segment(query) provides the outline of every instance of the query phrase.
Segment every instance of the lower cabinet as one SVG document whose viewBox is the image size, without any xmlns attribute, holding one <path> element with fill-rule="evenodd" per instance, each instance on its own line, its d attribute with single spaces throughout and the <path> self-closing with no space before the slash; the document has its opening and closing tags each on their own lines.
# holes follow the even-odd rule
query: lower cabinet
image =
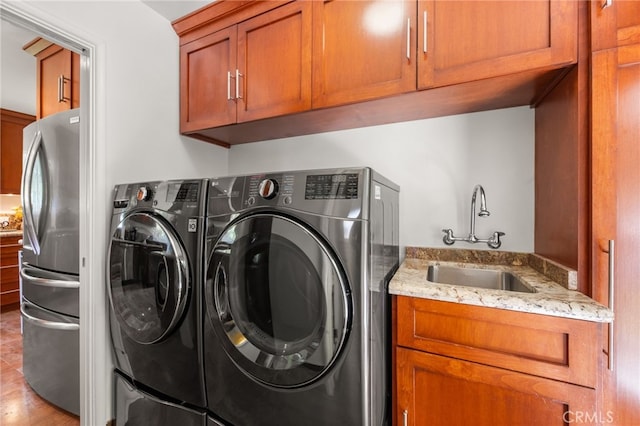
<svg viewBox="0 0 640 426">
<path fill-rule="evenodd" d="M 1 236 L 0 241 L 0 305 L 3 311 L 6 309 L 11 309 L 18 306 L 20 301 L 19 284 L 19 264 L 18 253 L 22 246 L 19 242 L 22 236 Z"/>
<path fill-rule="evenodd" d="M 433 354 L 398 347 L 396 351 L 398 400 L 397 425 L 503 425 L 563 425 L 574 422 L 577 416 L 582 418 L 595 412 L 595 391 L 591 389 L 530 375 Z"/>
<path fill-rule="evenodd" d="M 597 372 L 601 359 L 597 350 L 601 332 L 599 323 L 407 297 L 395 296 L 395 423 L 404 426 L 433 425 L 538 425 L 597 424 L 607 420 L 598 411 L 596 389 L 598 385 Z"/>
</svg>

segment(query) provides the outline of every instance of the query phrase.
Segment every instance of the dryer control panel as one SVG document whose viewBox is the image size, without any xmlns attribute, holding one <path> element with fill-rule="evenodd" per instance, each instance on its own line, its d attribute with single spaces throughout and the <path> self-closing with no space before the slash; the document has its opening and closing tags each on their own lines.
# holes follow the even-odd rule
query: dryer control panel
<svg viewBox="0 0 640 426">
<path fill-rule="evenodd" d="M 332 199 L 358 199 L 358 181 L 359 175 L 355 173 L 347 173 L 343 174 L 330 174 L 306 175 L 305 195 L 305 199 L 310 200 L 314 200 L 319 199 L 323 200 Z"/>
<path fill-rule="evenodd" d="M 209 179 L 209 187 L 207 209 L 207 217 L 232 214 L 251 208 L 285 208 L 307 213 L 354 219 L 368 219 L 371 198 L 379 199 L 380 184 L 373 185 L 371 170 L 367 168 L 346 168 L 342 169 L 323 169 L 266 173 L 215 178 Z"/>
</svg>

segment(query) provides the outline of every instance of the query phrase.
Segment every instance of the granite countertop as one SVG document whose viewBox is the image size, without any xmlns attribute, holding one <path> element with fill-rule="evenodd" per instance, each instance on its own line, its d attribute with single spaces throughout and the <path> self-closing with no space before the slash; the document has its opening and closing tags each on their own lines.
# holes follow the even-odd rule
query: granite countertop
<svg viewBox="0 0 640 426">
<path fill-rule="evenodd" d="M 436 249 L 408 247 L 405 259 L 389 284 L 389 292 L 393 294 L 525 312 L 598 322 L 612 322 L 613 312 L 601 304 L 581 293 L 574 290 L 577 286 L 576 272 L 535 254 L 476 250 Z M 536 293 L 528 293 L 435 283 L 426 280 L 429 265 L 463 266 L 484 269 L 497 269 L 511 272 L 535 289 Z"/>
</svg>

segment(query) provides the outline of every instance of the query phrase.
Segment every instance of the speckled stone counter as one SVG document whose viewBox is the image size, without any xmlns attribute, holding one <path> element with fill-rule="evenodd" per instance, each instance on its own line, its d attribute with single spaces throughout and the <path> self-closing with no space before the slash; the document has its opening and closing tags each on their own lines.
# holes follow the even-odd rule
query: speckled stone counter
<svg viewBox="0 0 640 426">
<path fill-rule="evenodd" d="M 476 250 L 436 249 L 407 247 L 406 258 L 390 282 L 388 290 L 391 294 L 425 298 L 495 308 L 599 322 L 610 322 L 613 318 L 613 311 L 581 293 L 570 289 L 576 287 L 576 272 L 534 254 Z M 497 269 L 511 272 L 527 284 L 535 289 L 536 293 L 525 293 L 501 290 L 494 290 L 465 286 L 434 283 L 426 280 L 429 265 L 463 266 L 484 269 Z"/>
</svg>

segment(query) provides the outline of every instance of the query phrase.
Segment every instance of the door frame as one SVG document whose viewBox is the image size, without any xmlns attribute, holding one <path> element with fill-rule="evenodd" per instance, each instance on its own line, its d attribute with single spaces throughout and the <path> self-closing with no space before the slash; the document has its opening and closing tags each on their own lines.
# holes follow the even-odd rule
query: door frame
<svg viewBox="0 0 640 426">
<path fill-rule="evenodd" d="M 97 93 L 104 93 L 104 87 L 98 85 L 97 76 L 104 75 L 104 65 L 99 68 L 97 57 L 105 53 L 101 42 L 93 43 L 90 37 L 65 30 L 66 23 L 25 2 L 8 3 L 0 0 L 0 19 L 16 24 L 66 48 L 80 54 L 81 115 L 79 160 L 80 184 L 79 230 L 80 234 L 79 250 L 80 312 L 82 323 L 80 330 L 80 400 L 81 425 L 104 424 L 113 417 L 112 410 L 111 355 L 106 314 L 107 305 L 104 293 L 105 271 L 104 261 L 106 234 L 104 215 L 108 204 L 103 198 L 106 183 L 105 150 L 97 141 L 105 136 L 99 125 L 105 112 L 98 114 Z"/>
</svg>

